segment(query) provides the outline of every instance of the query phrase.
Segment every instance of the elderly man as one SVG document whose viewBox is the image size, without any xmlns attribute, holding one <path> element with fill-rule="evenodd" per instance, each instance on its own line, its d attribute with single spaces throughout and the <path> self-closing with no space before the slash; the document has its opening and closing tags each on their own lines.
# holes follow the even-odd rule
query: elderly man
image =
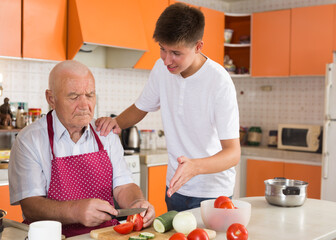
<svg viewBox="0 0 336 240">
<path fill-rule="evenodd" d="M 118 136 L 112 133 L 104 137 L 98 135 L 95 130 L 93 116 L 96 102 L 95 81 L 91 71 L 84 65 L 75 61 L 64 61 L 56 65 L 51 72 L 49 78 L 49 90 L 46 90 L 46 98 L 52 110 L 43 118 L 24 128 L 18 135 L 11 151 L 9 170 L 10 201 L 12 205 L 20 204 L 27 223 L 34 221 L 50 219 L 62 222 L 63 226 L 62 233 L 68 237 L 89 232 L 93 229 L 118 224 L 117 220 L 111 218 L 109 214 L 117 215 L 117 211 L 114 207 L 113 196 L 121 208 L 130 208 L 139 207 L 148 208 L 146 213 L 142 213 L 145 227 L 150 225 L 154 219 L 155 214 L 153 206 L 145 200 L 139 187 L 133 183 L 130 172 L 123 158 L 123 150 Z"/>
</svg>

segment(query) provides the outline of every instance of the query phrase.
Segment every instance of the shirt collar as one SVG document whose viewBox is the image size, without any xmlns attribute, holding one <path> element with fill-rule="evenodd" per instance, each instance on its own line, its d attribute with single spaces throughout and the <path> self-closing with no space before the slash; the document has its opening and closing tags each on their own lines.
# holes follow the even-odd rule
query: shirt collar
<svg viewBox="0 0 336 240">
<path fill-rule="evenodd" d="M 57 115 L 55 109 L 53 112 L 52 110 L 53 124 L 55 140 L 58 141 L 59 141 L 62 136 L 68 136 L 70 139 L 70 135 L 67 130 L 64 126 L 60 121 Z M 87 126 L 86 125 L 85 130 L 81 138 L 84 136 L 84 139 L 86 139 L 91 135 L 90 133 L 89 126 Z"/>
</svg>

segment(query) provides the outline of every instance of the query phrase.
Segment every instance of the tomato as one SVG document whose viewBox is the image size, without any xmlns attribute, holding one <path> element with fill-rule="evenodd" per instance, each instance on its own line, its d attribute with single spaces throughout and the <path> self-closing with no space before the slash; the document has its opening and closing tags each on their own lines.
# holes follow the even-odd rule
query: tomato
<svg viewBox="0 0 336 240">
<path fill-rule="evenodd" d="M 131 222 L 125 222 L 127 223 L 120 224 L 113 227 L 113 229 L 117 232 L 121 234 L 127 234 L 131 232 L 132 232 L 133 228 L 133 225 L 135 225 Z"/>
<path fill-rule="evenodd" d="M 170 237 L 169 240 L 188 240 L 186 236 L 182 233 L 176 233 Z"/>
<path fill-rule="evenodd" d="M 216 208 L 220 208 L 233 209 L 235 208 L 230 198 L 225 196 L 221 196 L 217 198 L 214 203 L 214 207 Z"/>
<path fill-rule="evenodd" d="M 128 222 L 132 222 L 134 225 L 134 226 L 133 230 L 136 231 L 140 231 L 143 227 L 143 217 L 139 214 L 133 214 L 135 215 L 130 215 L 128 216 L 126 221 Z"/>
<path fill-rule="evenodd" d="M 227 240 L 247 240 L 248 238 L 248 232 L 244 225 L 237 223 L 235 223 L 231 225 L 230 224 L 229 229 L 228 227 L 226 235 L 227 235 Z"/>
<path fill-rule="evenodd" d="M 190 240 L 209 240 L 209 237 L 206 231 L 202 229 L 198 228 L 196 228 L 196 229 L 189 233 L 187 239 Z"/>
</svg>

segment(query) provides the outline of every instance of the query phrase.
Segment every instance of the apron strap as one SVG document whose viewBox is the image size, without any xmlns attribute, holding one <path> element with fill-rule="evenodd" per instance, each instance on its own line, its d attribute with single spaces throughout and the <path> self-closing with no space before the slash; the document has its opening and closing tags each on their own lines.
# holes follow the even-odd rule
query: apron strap
<svg viewBox="0 0 336 240">
<path fill-rule="evenodd" d="M 94 135 L 99 148 L 99 151 L 103 151 L 104 149 L 103 145 L 100 140 L 98 136 L 93 128 L 91 124 L 89 124 L 92 132 L 93 132 Z"/>
<path fill-rule="evenodd" d="M 50 110 L 47 115 L 47 120 L 48 134 L 50 145 L 53 157 L 54 160 L 55 158 L 55 156 L 53 148 L 54 133 L 53 128 L 52 116 L 51 114 L 53 110 Z"/>
<path fill-rule="evenodd" d="M 49 138 L 50 145 L 53 157 L 54 160 L 55 158 L 55 156 L 53 146 L 54 137 L 53 124 L 51 112 L 54 110 L 52 110 L 48 112 L 47 117 L 48 134 Z M 92 124 L 89 124 L 92 132 L 93 132 L 94 135 L 97 143 L 98 145 L 99 151 L 103 151 L 104 149 L 103 145 L 100 140 L 98 136 L 95 131 L 91 125 Z"/>
</svg>

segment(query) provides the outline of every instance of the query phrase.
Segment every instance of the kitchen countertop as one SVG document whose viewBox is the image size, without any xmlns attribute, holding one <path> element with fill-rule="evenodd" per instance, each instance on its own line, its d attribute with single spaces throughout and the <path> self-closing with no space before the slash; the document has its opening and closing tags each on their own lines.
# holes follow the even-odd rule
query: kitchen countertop
<svg viewBox="0 0 336 240">
<path fill-rule="evenodd" d="M 245 157 L 254 157 L 260 159 L 295 162 L 298 163 L 307 163 L 315 165 L 320 165 L 322 160 L 322 153 L 315 153 L 295 151 L 283 150 L 275 148 L 259 146 L 260 147 L 246 146 L 241 146 L 241 155 Z M 162 165 L 168 163 L 168 154 L 166 149 L 161 149 L 157 150 L 140 150 L 140 161 L 142 164 L 153 165 Z"/>
<path fill-rule="evenodd" d="M 299 207 L 279 207 L 268 204 L 264 197 L 248 197 L 239 199 L 251 203 L 252 207 L 251 218 L 247 228 L 249 235 L 249 239 L 260 240 L 291 240 L 295 239 L 300 240 L 328 240 L 336 238 L 336 202 L 327 201 L 312 199 L 307 199 L 303 205 Z M 198 227 L 205 227 L 201 218 L 200 208 L 190 210 L 197 218 Z M 87 240 L 91 239 L 88 233 L 80 236 L 69 238 L 69 240 Z M 226 239 L 226 232 L 217 232 L 217 236 L 216 239 Z"/>
<path fill-rule="evenodd" d="M 336 202 L 312 199 L 307 199 L 305 203 L 299 207 L 280 207 L 269 205 L 263 196 L 261 197 L 257 197 L 241 198 L 240 200 L 249 202 L 252 206 L 250 223 L 249 221 L 247 228 L 249 235 L 249 239 L 260 240 L 291 240 L 296 239 L 301 240 L 325 240 L 336 239 Z M 11 228 L 5 228 L 3 240 L 8 240 L 17 239 L 13 236 L 18 236 L 18 234 L 23 236 L 26 234 L 19 229 L 15 231 Z M 190 210 L 196 217 L 198 227 L 204 228 L 205 227 L 201 218 L 200 208 L 197 208 Z M 91 240 L 89 233 L 69 238 L 69 240 Z M 216 239 L 221 240 L 227 239 L 225 232 L 217 232 L 217 236 Z"/>
</svg>

